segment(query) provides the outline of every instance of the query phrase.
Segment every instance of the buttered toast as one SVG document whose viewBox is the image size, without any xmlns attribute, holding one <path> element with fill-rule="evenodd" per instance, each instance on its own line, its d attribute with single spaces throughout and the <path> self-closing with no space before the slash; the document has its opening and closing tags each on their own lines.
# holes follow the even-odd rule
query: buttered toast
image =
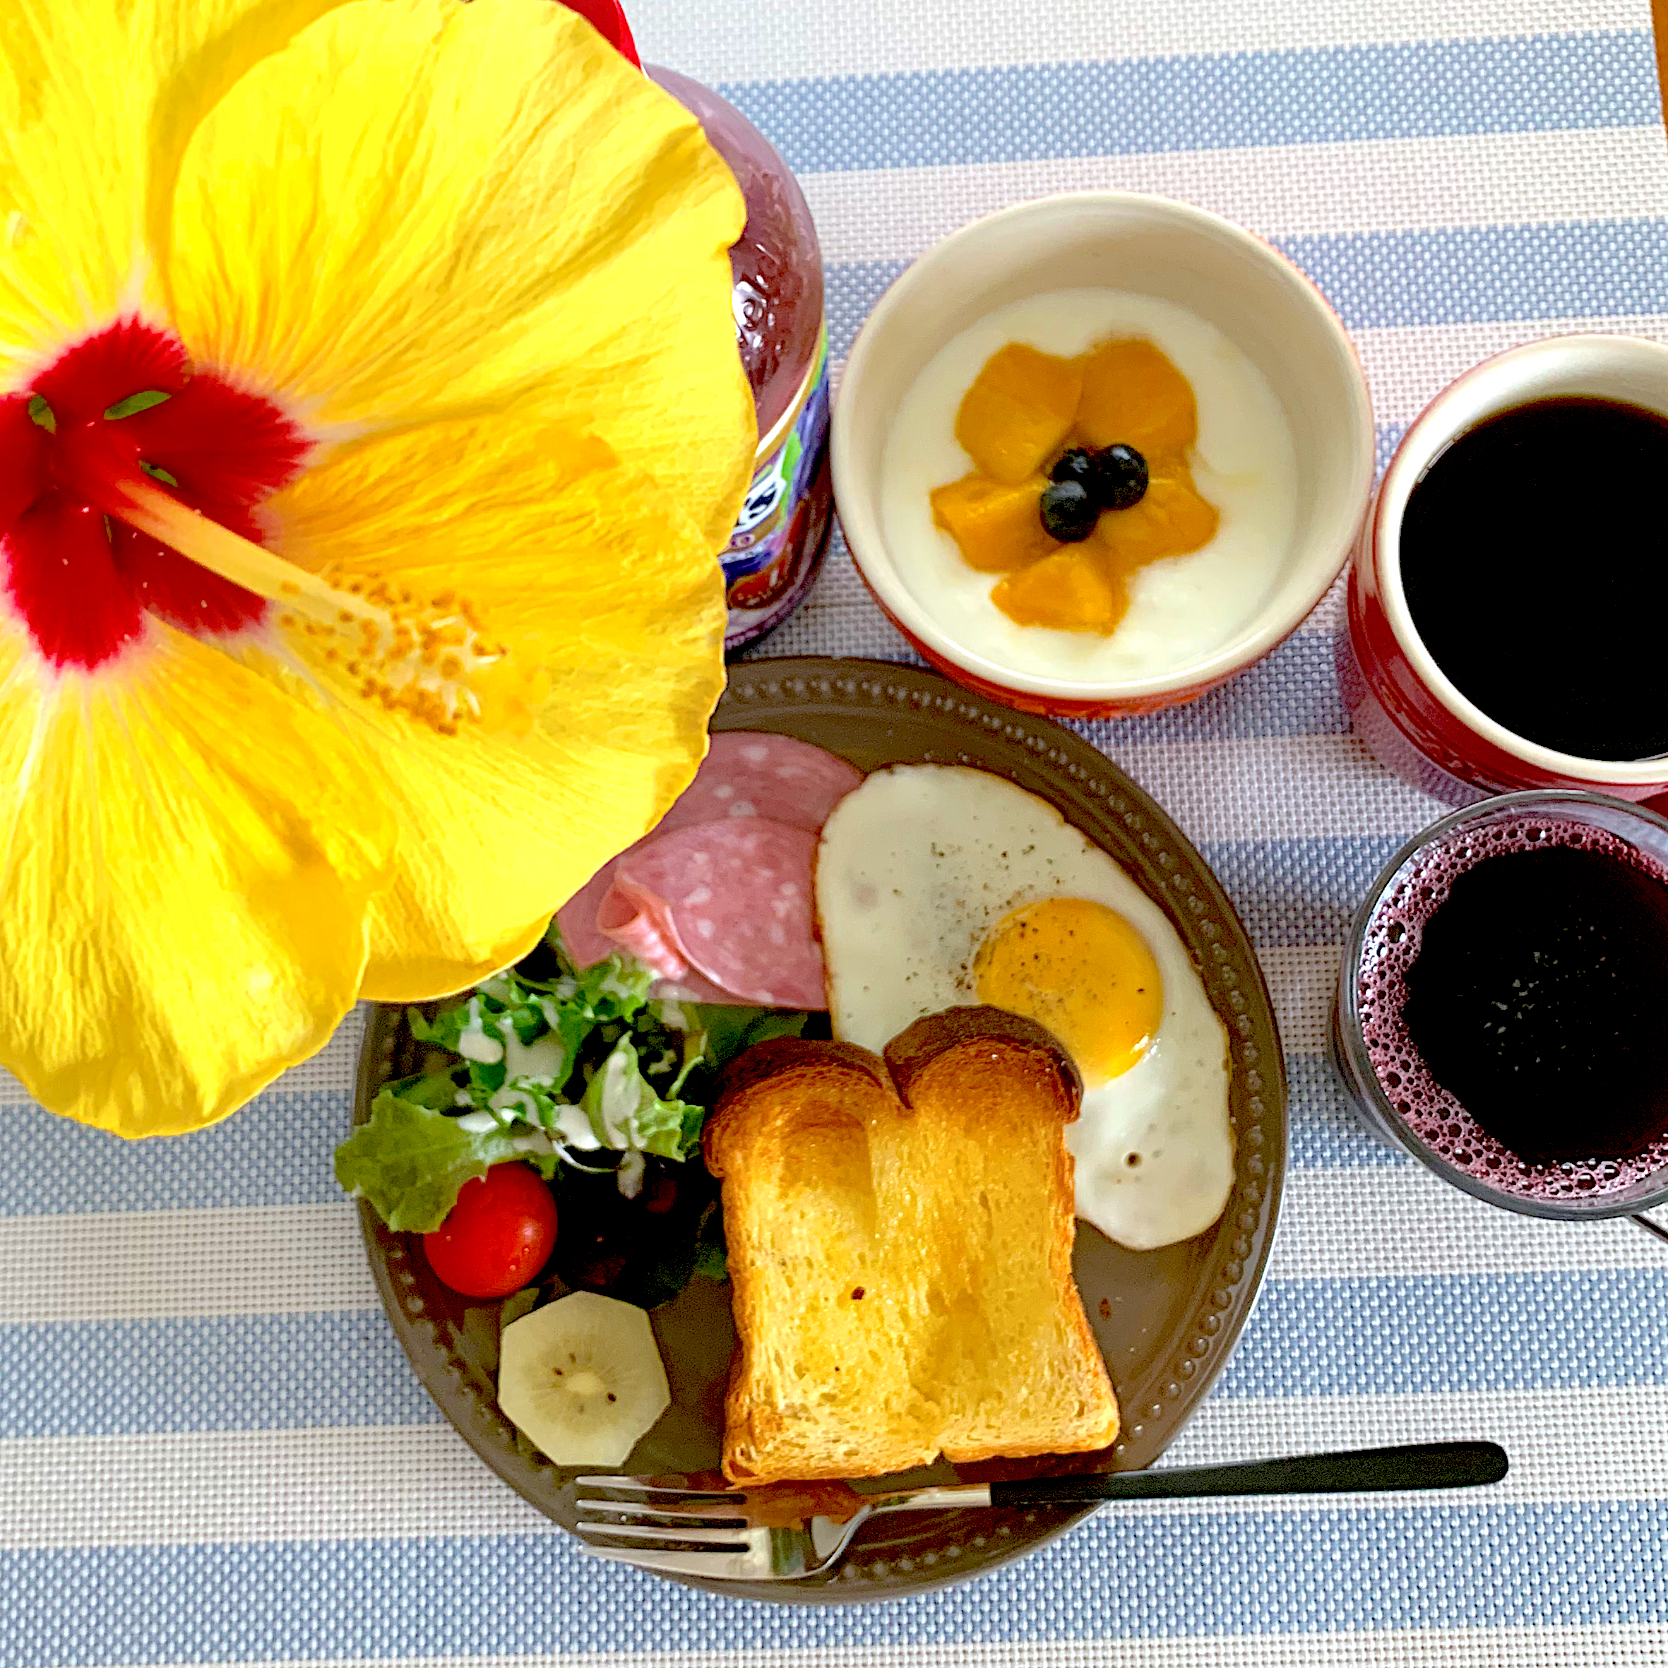
<svg viewBox="0 0 1668 1668">
<path fill-rule="evenodd" d="M 849 1044 L 780 1039 L 755 1046 L 731 1065 L 704 1140 L 707 1165 L 721 1180 L 739 1352 L 728 1389 L 723 1467 L 731 1481 L 755 1483 L 878 1475 L 930 1462 L 942 1451 L 952 1462 L 1098 1449 L 1111 1444 L 1120 1425 L 1116 1401 L 1072 1278 L 1073 1183 L 1063 1129 L 1077 1114 L 1082 1086 L 1068 1057 L 1040 1025 L 991 1008 L 958 1008 L 917 1021 L 878 1056 Z"/>
</svg>

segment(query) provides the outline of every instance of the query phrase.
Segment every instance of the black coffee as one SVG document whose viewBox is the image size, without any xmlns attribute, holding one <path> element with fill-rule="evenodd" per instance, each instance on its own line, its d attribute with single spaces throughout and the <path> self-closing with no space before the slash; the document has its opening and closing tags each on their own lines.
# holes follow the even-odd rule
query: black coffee
<svg viewBox="0 0 1668 1668">
<path fill-rule="evenodd" d="M 1436 662 L 1459 690 L 1498 723 L 1525 740 L 1585 758 L 1628 762 L 1668 751 L 1668 419 L 1636 406 L 1594 399 L 1570 398 L 1538 402 L 1498 414 L 1457 438 L 1430 465 L 1410 493 L 1401 533 L 1401 573 L 1413 624 Z"/>
</svg>

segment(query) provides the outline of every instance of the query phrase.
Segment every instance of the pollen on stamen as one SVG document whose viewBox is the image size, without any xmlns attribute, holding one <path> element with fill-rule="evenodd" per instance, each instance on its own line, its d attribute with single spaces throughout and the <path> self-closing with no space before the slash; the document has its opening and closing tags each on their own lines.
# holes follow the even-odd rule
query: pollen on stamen
<svg viewBox="0 0 1668 1668">
<path fill-rule="evenodd" d="M 351 679 L 360 699 L 407 716 L 442 735 L 456 736 L 465 724 L 526 733 L 545 680 L 525 677 L 511 662 L 506 646 L 482 637 L 475 610 L 453 591 L 423 599 L 403 585 L 321 574 L 320 578 L 338 595 L 351 594 L 362 606 L 311 617 L 289 615 L 310 636 L 329 639 L 323 657 Z"/>
</svg>

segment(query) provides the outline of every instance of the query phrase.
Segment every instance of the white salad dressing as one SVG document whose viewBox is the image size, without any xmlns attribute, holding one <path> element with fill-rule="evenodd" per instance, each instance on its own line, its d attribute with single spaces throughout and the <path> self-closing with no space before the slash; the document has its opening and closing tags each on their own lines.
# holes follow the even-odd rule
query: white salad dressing
<svg viewBox="0 0 1668 1668">
<path fill-rule="evenodd" d="M 601 1144 L 596 1135 L 588 1115 L 580 1107 L 564 1103 L 558 1110 L 556 1120 L 550 1132 L 559 1143 L 578 1150 L 591 1151 L 599 1149 Z"/>
<path fill-rule="evenodd" d="M 640 1078 L 636 1075 L 634 1055 L 625 1047 L 617 1046 L 598 1071 L 601 1085 L 597 1103 L 606 1142 L 611 1147 L 622 1149 L 637 1146 L 641 1140 L 641 1133 L 635 1120 L 640 1101 Z"/>
<path fill-rule="evenodd" d="M 455 1050 L 465 1059 L 483 1065 L 504 1065 L 505 1081 L 480 1108 L 466 1089 L 457 1091 L 454 1105 L 473 1108 L 457 1118 L 457 1128 L 472 1135 L 514 1131 L 513 1149 L 529 1155 L 560 1154 L 569 1164 L 578 1164 L 572 1154 L 608 1149 L 622 1154 L 616 1173 L 619 1190 L 628 1199 L 640 1193 L 647 1170 L 639 1114 L 648 1088 L 641 1074 L 642 1064 L 628 1038 L 622 1038 L 596 1071 L 580 1106 L 554 1099 L 572 1064 L 557 1034 L 563 1021 L 557 1000 L 577 994 L 578 982 L 568 977 L 558 983 L 556 999 L 543 995 L 537 1003 L 552 1032 L 523 1044 L 509 1012 L 486 1014 L 478 994 L 466 1004 Z M 658 1004 L 658 1018 L 674 1031 L 690 1032 L 694 1019 L 686 1007 L 672 1000 Z M 599 986 L 602 993 L 624 998 L 640 995 L 635 982 L 610 975 Z M 480 993 L 505 1003 L 515 995 L 503 979 L 482 981 Z M 647 1069 L 663 1071 L 675 1068 L 681 1055 L 676 1047 L 663 1048 Z"/>
<path fill-rule="evenodd" d="M 504 1059 L 504 1045 L 500 1038 L 487 1033 L 481 1018 L 478 1012 L 471 1016 L 469 1023 L 461 1030 L 456 1051 L 466 1059 L 481 1064 L 496 1064 Z"/>
<path fill-rule="evenodd" d="M 640 1150 L 632 1149 L 625 1153 L 616 1172 L 616 1185 L 620 1194 L 627 1199 L 636 1198 L 642 1189 L 646 1168 L 646 1157 Z"/>
<path fill-rule="evenodd" d="M 1223 647 L 1256 615 L 1288 559 L 1297 523 L 1297 455 L 1283 409 L 1263 374 L 1240 348 L 1208 320 L 1158 297 L 1096 289 L 1050 291 L 995 310 L 944 345 L 899 404 L 886 445 L 881 510 L 887 545 L 905 584 L 953 641 L 1006 669 L 1032 675 L 1101 681 L 1162 675 Z M 999 574 L 976 572 L 964 562 L 952 537 L 934 524 L 929 493 L 969 472 L 973 464 L 953 434 L 960 402 L 991 355 L 1016 340 L 1055 355 L 1075 356 L 1110 336 L 1151 339 L 1187 378 L 1195 394 L 1200 429 L 1190 462 L 1196 487 L 1221 515 L 1217 535 L 1199 551 L 1151 563 L 1130 580 L 1130 607 L 1112 634 L 1061 631 L 1013 622 L 989 600 Z"/>
<path fill-rule="evenodd" d="M 528 1044 L 521 1043 L 506 1015 L 501 1027 L 503 1038 L 503 1057 L 508 1081 L 533 1079 L 547 1086 L 554 1086 L 558 1074 L 562 1072 L 565 1063 L 562 1047 L 556 1036 L 547 1034 Z"/>
</svg>

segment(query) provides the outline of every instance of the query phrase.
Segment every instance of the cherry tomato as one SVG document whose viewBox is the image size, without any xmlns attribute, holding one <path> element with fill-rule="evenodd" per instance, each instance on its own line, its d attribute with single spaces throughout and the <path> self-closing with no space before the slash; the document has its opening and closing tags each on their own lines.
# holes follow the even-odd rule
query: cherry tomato
<svg viewBox="0 0 1668 1668">
<path fill-rule="evenodd" d="M 443 1283 L 460 1294 L 484 1298 L 505 1296 L 532 1282 L 550 1256 L 556 1239 L 557 1211 L 548 1188 L 532 1169 L 521 1163 L 494 1164 L 485 1177 L 464 1182 L 454 1206 L 440 1228 L 424 1235 L 424 1247 L 432 1268 Z"/>
</svg>

